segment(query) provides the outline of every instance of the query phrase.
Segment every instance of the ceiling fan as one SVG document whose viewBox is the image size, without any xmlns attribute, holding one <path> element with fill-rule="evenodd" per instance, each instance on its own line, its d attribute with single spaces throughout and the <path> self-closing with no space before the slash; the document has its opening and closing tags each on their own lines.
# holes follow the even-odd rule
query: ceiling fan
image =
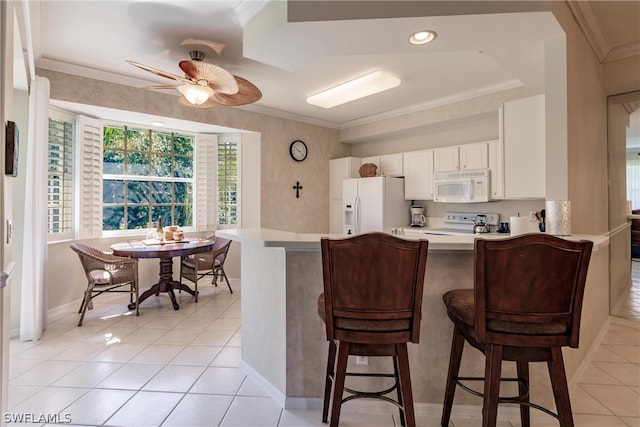
<svg viewBox="0 0 640 427">
<path fill-rule="evenodd" d="M 193 49 L 190 53 L 191 60 L 184 60 L 179 62 L 180 69 L 185 73 L 184 77 L 165 72 L 127 59 L 127 63 L 160 76 L 175 80 L 182 84 L 176 85 L 162 85 L 146 87 L 148 89 L 177 89 L 182 95 L 180 102 L 184 106 L 199 108 L 209 108 L 217 106 L 237 106 L 257 102 L 262 96 L 261 91 L 254 85 L 246 79 L 234 75 L 221 67 L 203 61 L 204 53 Z"/>
</svg>

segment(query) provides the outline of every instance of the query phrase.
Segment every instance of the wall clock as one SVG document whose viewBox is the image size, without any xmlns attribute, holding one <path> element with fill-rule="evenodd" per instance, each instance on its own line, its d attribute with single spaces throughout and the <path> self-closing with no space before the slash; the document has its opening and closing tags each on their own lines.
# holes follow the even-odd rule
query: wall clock
<svg viewBox="0 0 640 427">
<path fill-rule="evenodd" d="M 292 158 L 296 161 L 300 162 L 306 159 L 308 153 L 308 149 L 306 145 L 302 140 L 296 140 L 291 143 L 289 151 Z"/>
</svg>

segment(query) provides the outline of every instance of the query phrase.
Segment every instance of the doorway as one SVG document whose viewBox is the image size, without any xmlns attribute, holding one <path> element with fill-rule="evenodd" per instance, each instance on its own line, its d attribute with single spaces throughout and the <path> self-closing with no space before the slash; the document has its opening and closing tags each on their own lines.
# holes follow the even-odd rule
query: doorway
<svg viewBox="0 0 640 427">
<path fill-rule="evenodd" d="M 640 215 L 636 219 L 629 221 L 634 217 L 629 215 L 633 209 L 640 213 L 640 91 L 636 91 L 608 97 L 608 136 L 609 201 L 610 259 L 610 314 L 640 322 Z M 632 238 L 632 233 L 637 228 L 638 239 Z"/>
</svg>

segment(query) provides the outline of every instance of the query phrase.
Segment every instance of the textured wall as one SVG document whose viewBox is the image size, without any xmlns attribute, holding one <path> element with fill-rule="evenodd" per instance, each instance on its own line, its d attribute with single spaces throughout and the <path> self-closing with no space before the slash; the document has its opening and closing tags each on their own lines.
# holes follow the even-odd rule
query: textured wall
<svg viewBox="0 0 640 427">
<path fill-rule="evenodd" d="M 326 232 L 329 228 L 328 215 L 328 193 L 329 159 L 350 154 L 338 142 L 337 130 L 306 124 L 301 122 L 273 117 L 236 108 L 223 107 L 199 110 L 181 106 L 176 96 L 138 89 L 116 84 L 45 70 L 38 70 L 39 75 L 49 78 L 51 85 L 51 99 L 61 100 L 175 118 L 224 126 L 261 133 L 261 226 L 289 231 Z M 303 162 L 294 162 L 289 155 L 289 144 L 296 139 L 303 139 L 309 148 L 309 157 Z M 295 192 L 292 188 L 298 180 L 304 188 L 299 199 L 295 199 Z"/>
</svg>

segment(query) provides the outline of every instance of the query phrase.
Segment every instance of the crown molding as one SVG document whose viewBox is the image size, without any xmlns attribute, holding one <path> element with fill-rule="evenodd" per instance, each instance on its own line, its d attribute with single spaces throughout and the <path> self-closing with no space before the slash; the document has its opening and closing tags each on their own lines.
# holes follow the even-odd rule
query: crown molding
<svg viewBox="0 0 640 427">
<path fill-rule="evenodd" d="M 603 63 L 606 63 L 615 61 L 629 57 L 636 56 L 640 55 L 640 42 L 636 41 L 637 42 L 631 42 L 623 45 L 617 46 L 610 50 Z"/>
<path fill-rule="evenodd" d="M 599 60 L 602 63 L 611 51 L 611 44 L 595 14 L 590 1 L 566 1 L 571 10 L 579 26 L 583 32 Z"/>
</svg>

